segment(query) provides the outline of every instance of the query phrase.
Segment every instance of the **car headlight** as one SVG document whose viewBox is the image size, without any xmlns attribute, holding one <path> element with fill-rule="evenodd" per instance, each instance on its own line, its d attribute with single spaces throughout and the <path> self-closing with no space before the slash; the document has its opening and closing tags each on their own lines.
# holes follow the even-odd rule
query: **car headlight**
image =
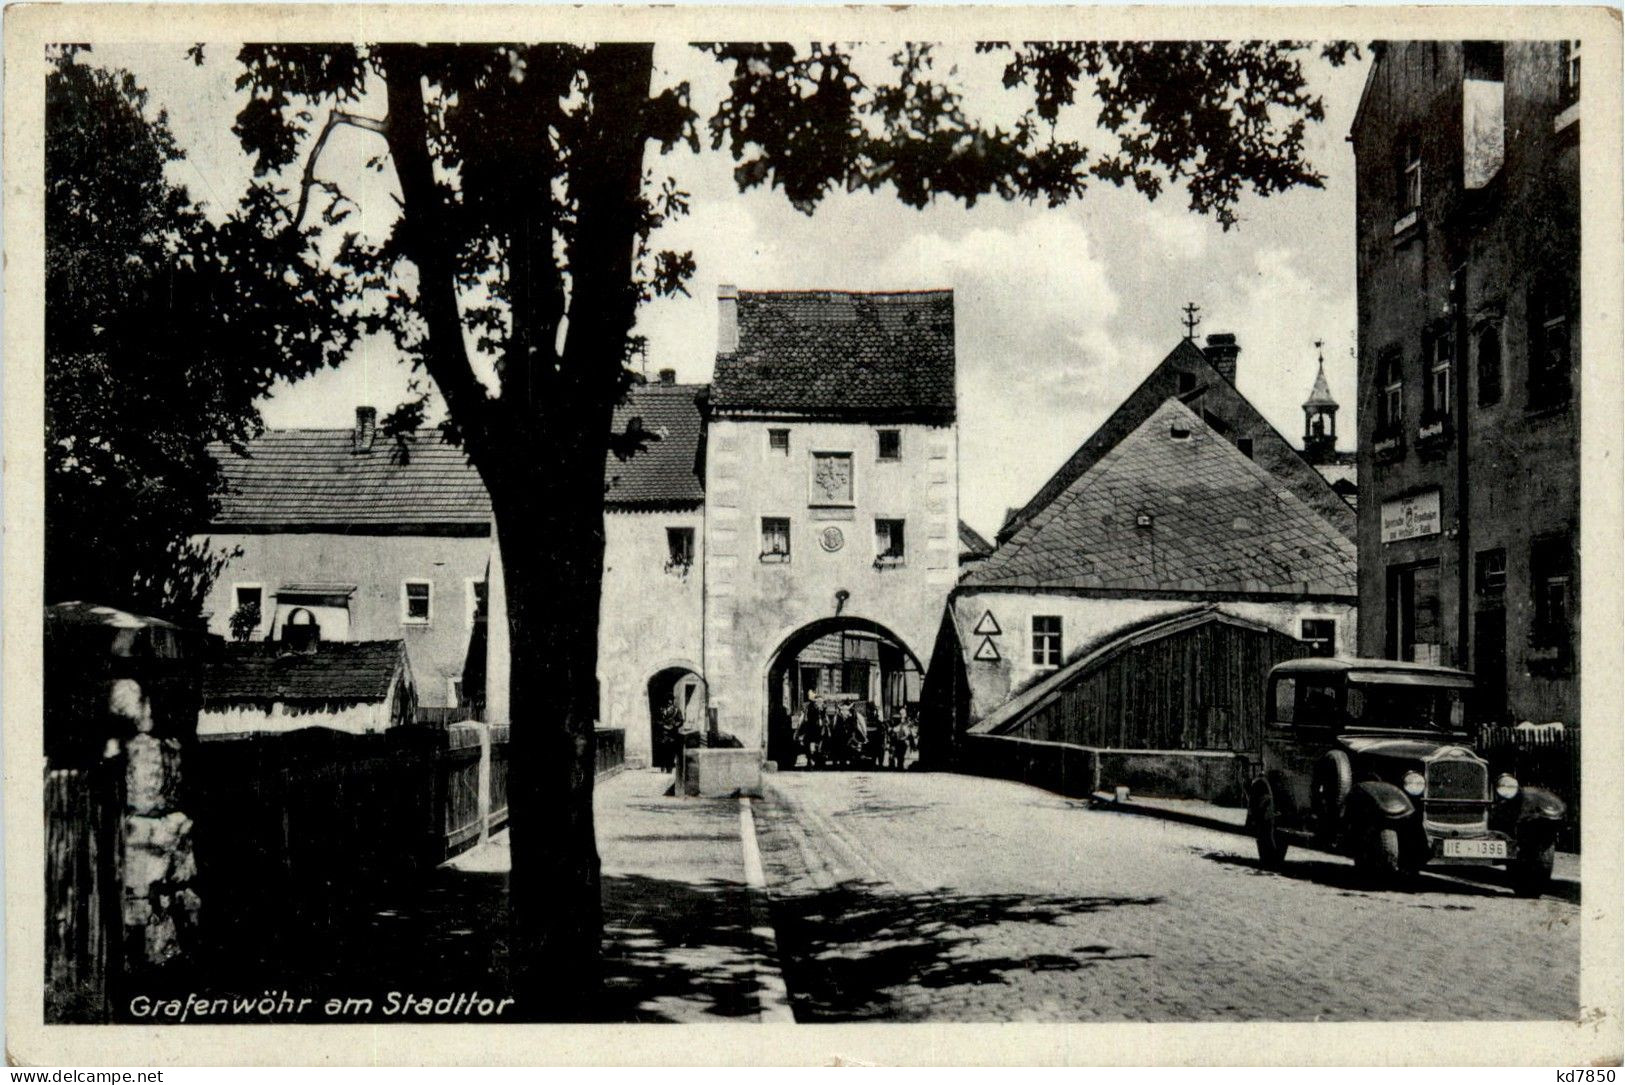
<svg viewBox="0 0 1625 1085">
<path fill-rule="evenodd" d="M 1497 780 L 1495 789 L 1498 796 L 1503 799 L 1511 799 L 1519 793 L 1520 786 L 1517 780 L 1510 774 L 1503 774 Z"/>
<path fill-rule="evenodd" d="M 1420 773 L 1413 770 L 1406 773 L 1402 782 L 1403 791 L 1414 797 L 1421 797 L 1426 791 L 1426 782 L 1424 776 Z"/>
</svg>

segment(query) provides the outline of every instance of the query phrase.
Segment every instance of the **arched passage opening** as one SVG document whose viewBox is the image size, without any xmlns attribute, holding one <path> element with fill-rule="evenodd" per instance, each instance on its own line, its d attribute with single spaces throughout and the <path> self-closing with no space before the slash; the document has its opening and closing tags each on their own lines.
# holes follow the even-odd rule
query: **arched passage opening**
<svg viewBox="0 0 1625 1085">
<path fill-rule="evenodd" d="M 824 765 L 861 765 L 902 767 L 915 756 L 916 745 L 907 741 L 917 724 L 923 670 L 918 659 L 902 640 L 881 624 L 857 617 L 830 617 L 813 622 L 792 633 L 772 656 L 767 675 L 767 756 L 783 769 Z M 854 714 L 862 720 L 856 735 L 846 733 L 845 724 Z"/>
<path fill-rule="evenodd" d="M 649 680 L 647 686 L 649 711 L 650 745 L 654 767 L 663 770 L 671 770 L 681 740 L 678 733 L 683 730 L 705 729 L 705 700 L 703 679 L 690 668 L 672 665 L 657 672 Z"/>
</svg>

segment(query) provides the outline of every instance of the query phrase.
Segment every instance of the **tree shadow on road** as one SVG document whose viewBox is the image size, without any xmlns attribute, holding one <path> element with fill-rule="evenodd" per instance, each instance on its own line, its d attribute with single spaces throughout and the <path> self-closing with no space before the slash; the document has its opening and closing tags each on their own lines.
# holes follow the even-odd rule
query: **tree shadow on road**
<svg viewBox="0 0 1625 1085">
<path fill-rule="evenodd" d="M 604 938 L 604 984 L 596 1017 L 604 1021 L 639 1022 L 692 1021 L 705 1015 L 722 1020 L 754 1017 L 758 1013 L 757 974 L 767 963 L 763 946 L 752 932 L 747 900 L 740 885 L 720 879 L 697 883 L 635 875 L 610 875 L 603 878 Z"/>
<path fill-rule="evenodd" d="M 1054 926 L 1070 918 L 1125 907 L 1152 907 L 1161 903 L 1161 897 L 1085 897 L 963 893 L 946 890 L 900 892 L 883 885 L 848 882 L 827 890 L 792 894 L 774 900 L 772 914 L 797 1021 L 906 1020 L 927 1012 L 919 998 L 905 999 L 907 988 L 941 989 L 1007 983 L 1006 974 L 1042 971 L 1077 972 L 1120 960 L 1147 959 L 1146 953 L 1113 953 L 1110 945 L 1080 945 L 1068 954 L 1002 955 L 983 951 L 1006 940 L 988 937 L 996 926 L 1018 924 Z M 1019 1015 L 1019 1007 L 1006 1007 L 1004 1012 L 990 1012 L 987 1020 L 1008 1020 Z"/>
</svg>

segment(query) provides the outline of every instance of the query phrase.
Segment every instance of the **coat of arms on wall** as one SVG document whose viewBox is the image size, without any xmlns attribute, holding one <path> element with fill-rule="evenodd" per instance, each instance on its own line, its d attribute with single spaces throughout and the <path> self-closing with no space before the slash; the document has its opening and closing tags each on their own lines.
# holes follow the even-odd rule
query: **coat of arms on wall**
<svg viewBox="0 0 1625 1085">
<path fill-rule="evenodd" d="M 820 541 L 822 548 L 829 552 L 834 552 L 840 550 L 844 544 L 844 535 L 840 528 L 835 526 L 828 526 L 820 534 Z"/>
<path fill-rule="evenodd" d="M 852 460 L 850 453 L 815 453 L 813 465 L 813 499 L 816 503 L 851 505 L 853 498 Z"/>
</svg>

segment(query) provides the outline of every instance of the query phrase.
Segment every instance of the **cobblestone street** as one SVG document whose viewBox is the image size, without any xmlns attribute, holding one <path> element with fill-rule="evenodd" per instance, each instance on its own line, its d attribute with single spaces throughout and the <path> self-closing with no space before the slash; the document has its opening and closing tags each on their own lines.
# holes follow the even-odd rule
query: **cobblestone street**
<svg viewBox="0 0 1625 1085">
<path fill-rule="evenodd" d="M 1057 1021 L 1557 1019 L 1576 1015 L 1580 908 L 1566 899 L 1521 900 L 1499 886 L 1425 874 L 1410 892 L 1366 890 L 1345 859 L 1294 848 L 1280 873 L 1261 871 L 1247 836 L 1100 809 L 1018 784 L 974 777 L 912 773 L 780 773 L 772 776 L 757 819 L 785 973 L 798 1021 L 866 1020 Z"/>
</svg>

